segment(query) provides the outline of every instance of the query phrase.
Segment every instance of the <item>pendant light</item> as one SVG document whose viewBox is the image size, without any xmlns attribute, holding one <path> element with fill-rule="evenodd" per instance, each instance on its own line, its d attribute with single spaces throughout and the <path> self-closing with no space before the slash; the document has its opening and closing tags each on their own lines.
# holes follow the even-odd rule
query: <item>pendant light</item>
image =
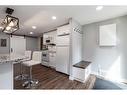
<svg viewBox="0 0 127 95">
<path fill-rule="evenodd" d="M 8 14 L 5 18 L 1 24 L 1 26 L 2 32 L 6 33 L 11 34 L 18 30 L 19 28 L 19 19 L 15 17 L 11 16 L 11 14 L 12 14 L 14 10 L 10 8 L 7 8 L 6 11 L 7 15 Z"/>
</svg>

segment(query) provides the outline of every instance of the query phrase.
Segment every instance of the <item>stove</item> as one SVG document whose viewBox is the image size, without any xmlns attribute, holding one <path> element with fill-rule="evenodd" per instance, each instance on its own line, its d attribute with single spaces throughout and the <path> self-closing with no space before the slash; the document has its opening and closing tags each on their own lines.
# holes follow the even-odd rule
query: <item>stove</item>
<svg viewBox="0 0 127 95">
<path fill-rule="evenodd" d="M 42 63 L 41 64 L 45 66 L 49 66 L 49 54 L 48 50 L 44 50 L 43 52 L 42 50 Z"/>
</svg>

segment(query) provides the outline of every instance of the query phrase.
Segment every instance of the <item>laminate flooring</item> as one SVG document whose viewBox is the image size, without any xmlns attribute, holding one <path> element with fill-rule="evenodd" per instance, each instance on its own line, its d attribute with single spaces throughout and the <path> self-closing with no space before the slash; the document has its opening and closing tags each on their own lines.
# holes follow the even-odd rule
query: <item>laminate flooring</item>
<svg viewBox="0 0 127 95">
<path fill-rule="evenodd" d="M 69 76 L 65 74 L 55 71 L 56 70 L 48 67 L 43 66 L 40 64 L 33 66 L 32 73 L 34 79 L 38 79 L 39 81 L 39 85 L 37 87 L 33 88 L 30 89 L 41 89 L 39 90 L 44 89 L 92 89 L 93 86 L 96 79 L 97 78 L 93 75 L 90 75 L 85 83 L 82 83 L 78 81 L 72 80 L 74 81 L 70 80 L 69 81 Z M 23 87 L 22 84 L 25 80 L 23 81 L 19 80 L 15 80 L 14 78 L 14 89 L 27 89 Z M 14 77 L 18 75 L 20 72 L 20 64 L 16 64 L 13 66 L 14 70 Z M 28 73 L 29 75 L 29 68 L 23 67 L 25 70 L 23 70 L 24 73 Z"/>
</svg>

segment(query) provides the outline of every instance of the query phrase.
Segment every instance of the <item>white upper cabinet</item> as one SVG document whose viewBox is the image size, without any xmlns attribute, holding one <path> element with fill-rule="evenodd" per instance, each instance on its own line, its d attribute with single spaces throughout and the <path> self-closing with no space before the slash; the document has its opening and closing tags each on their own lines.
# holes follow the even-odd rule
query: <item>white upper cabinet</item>
<svg viewBox="0 0 127 95">
<path fill-rule="evenodd" d="M 104 25 L 99 27 L 99 45 L 102 46 L 115 46 L 116 44 L 116 24 L 107 24 L 109 25 Z"/>
<path fill-rule="evenodd" d="M 69 45 L 70 43 L 70 35 L 69 37 L 70 31 L 70 25 L 64 25 L 66 26 L 58 27 L 57 29 L 57 33 L 56 42 L 57 46 L 62 45 Z"/>
<path fill-rule="evenodd" d="M 57 36 L 65 35 L 70 33 L 70 26 L 68 25 L 64 25 L 66 26 L 58 27 L 57 30 Z"/>
<path fill-rule="evenodd" d="M 56 31 L 51 31 L 53 32 L 44 33 L 43 36 L 43 44 L 45 45 L 49 43 L 53 43 L 56 44 Z"/>
</svg>

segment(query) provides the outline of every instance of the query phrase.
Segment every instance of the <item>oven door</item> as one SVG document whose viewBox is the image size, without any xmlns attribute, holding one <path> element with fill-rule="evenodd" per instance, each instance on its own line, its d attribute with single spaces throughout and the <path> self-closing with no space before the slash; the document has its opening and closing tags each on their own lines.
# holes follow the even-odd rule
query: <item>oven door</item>
<svg viewBox="0 0 127 95">
<path fill-rule="evenodd" d="M 42 63 L 41 64 L 45 66 L 49 66 L 49 56 L 48 52 L 44 51 L 46 52 L 42 52 Z"/>
</svg>

